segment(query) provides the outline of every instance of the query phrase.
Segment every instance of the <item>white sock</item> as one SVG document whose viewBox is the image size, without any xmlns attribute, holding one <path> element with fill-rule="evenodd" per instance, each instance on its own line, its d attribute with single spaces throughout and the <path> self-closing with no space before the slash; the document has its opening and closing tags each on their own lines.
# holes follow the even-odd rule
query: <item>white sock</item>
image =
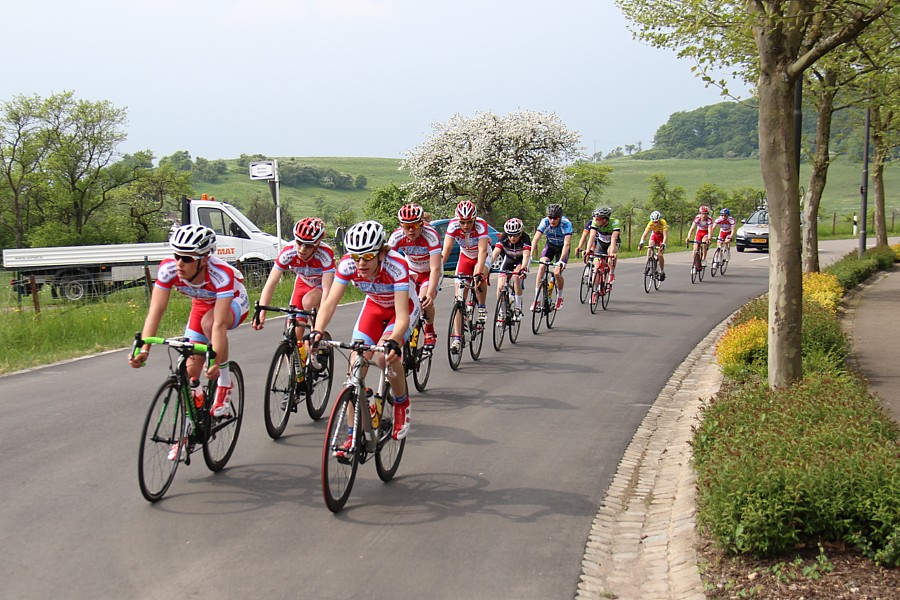
<svg viewBox="0 0 900 600">
<path fill-rule="evenodd" d="M 232 380 L 228 363 L 227 362 L 220 365 L 219 373 L 217 381 L 217 385 L 223 387 L 232 387 Z"/>
</svg>

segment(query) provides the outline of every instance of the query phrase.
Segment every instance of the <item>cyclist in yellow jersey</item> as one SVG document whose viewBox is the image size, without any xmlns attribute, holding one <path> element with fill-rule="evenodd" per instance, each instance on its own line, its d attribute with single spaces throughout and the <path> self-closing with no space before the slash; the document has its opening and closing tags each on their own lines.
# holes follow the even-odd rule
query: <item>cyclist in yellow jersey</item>
<svg viewBox="0 0 900 600">
<path fill-rule="evenodd" d="M 650 234 L 649 242 L 649 246 L 658 246 L 659 280 L 664 282 L 665 278 L 664 266 L 665 266 L 664 252 L 668 238 L 668 225 L 665 219 L 662 218 L 660 211 L 655 210 L 650 213 L 650 219 L 640 239 L 639 246 L 639 252 L 644 247 L 646 235 Z"/>
</svg>

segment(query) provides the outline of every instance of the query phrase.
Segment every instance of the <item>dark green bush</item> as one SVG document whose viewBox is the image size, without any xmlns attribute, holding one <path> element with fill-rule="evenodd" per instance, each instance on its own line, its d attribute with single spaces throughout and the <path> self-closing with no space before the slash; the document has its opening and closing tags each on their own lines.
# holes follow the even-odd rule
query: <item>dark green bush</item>
<svg viewBox="0 0 900 600">
<path fill-rule="evenodd" d="M 890 247 L 878 247 L 866 251 L 861 259 L 858 255 L 858 252 L 854 251 L 846 255 L 840 260 L 823 270 L 836 276 L 845 290 L 852 289 L 877 272 L 891 268 L 895 260 L 895 253 Z"/>
</svg>

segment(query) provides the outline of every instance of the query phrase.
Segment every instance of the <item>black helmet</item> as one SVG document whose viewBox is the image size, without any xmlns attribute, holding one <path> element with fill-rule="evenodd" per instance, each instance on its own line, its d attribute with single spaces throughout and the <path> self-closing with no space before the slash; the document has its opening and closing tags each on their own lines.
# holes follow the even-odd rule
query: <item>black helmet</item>
<svg viewBox="0 0 900 600">
<path fill-rule="evenodd" d="M 563 208 L 561 204 L 555 203 L 551 204 L 547 207 L 546 216 L 549 218 L 553 218 L 562 217 L 563 213 Z"/>
</svg>

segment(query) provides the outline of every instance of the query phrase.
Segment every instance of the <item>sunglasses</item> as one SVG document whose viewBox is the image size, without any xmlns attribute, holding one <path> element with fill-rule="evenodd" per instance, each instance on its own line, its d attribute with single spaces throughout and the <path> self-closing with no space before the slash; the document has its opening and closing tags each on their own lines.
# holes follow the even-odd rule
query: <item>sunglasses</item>
<svg viewBox="0 0 900 600">
<path fill-rule="evenodd" d="M 459 219 L 458 221 L 460 225 L 470 225 L 474 224 L 475 220 L 476 219 Z"/>
<path fill-rule="evenodd" d="M 361 254 L 350 253 L 350 256 L 353 261 L 358 262 L 361 260 L 367 262 L 371 261 L 377 257 L 378 253 L 369 252 Z"/>
<path fill-rule="evenodd" d="M 197 260 L 197 257 L 186 255 L 174 254 L 175 261 L 179 261 L 185 264 L 190 264 Z"/>
<path fill-rule="evenodd" d="M 551 216 L 553 217 L 548 217 L 549 220 L 559 220 L 562 218 L 558 216 Z"/>
<path fill-rule="evenodd" d="M 401 226 L 403 230 L 410 231 L 414 231 L 422 227 L 422 223 L 419 223 L 415 224 L 402 224 Z"/>
<path fill-rule="evenodd" d="M 315 249 L 317 245 L 316 243 L 308 243 L 298 242 L 300 248 L 306 248 Z"/>
</svg>

